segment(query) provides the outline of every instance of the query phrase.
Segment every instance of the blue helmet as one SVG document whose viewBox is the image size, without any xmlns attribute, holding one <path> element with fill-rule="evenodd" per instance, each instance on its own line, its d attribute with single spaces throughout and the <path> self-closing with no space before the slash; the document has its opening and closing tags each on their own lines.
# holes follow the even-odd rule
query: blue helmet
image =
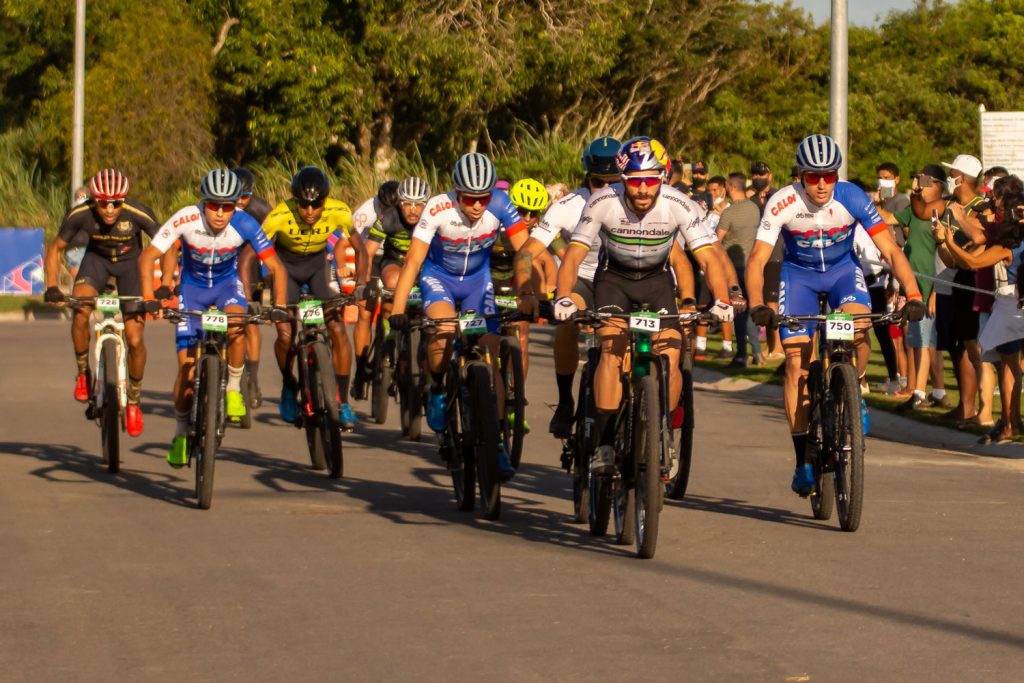
<svg viewBox="0 0 1024 683">
<path fill-rule="evenodd" d="M 842 154 L 838 145 L 831 137 L 821 134 L 814 134 L 804 138 L 797 147 L 795 158 L 797 168 L 801 171 L 807 171 L 818 172 L 839 170 L 842 164 Z"/>
<path fill-rule="evenodd" d="M 646 171 L 655 171 L 664 172 L 668 170 L 670 162 L 665 148 L 658 140 L 645 136 L 631 138 L 621 144 L 616 160 L 619 172 L 624 174 L 629 172 Z"/>
<path fill-rule="evenodd" d="M 582 163 L 587 173 L 595 175 L 615 175 L 619 173 L 616 158 L 621 144 L 619 140 L 609 136 L 602 136 L 589 143 L 584 149 L 582 156 Z"/>
</svg>

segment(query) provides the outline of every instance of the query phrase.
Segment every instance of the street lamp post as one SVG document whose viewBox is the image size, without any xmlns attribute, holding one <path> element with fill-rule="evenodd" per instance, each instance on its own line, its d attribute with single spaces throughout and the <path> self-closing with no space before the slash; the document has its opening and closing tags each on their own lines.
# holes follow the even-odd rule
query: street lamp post
<svg viewBox="0 0 1024 683">
<path fill-rule="evenodd" d="M 843 154 L 843 160 L 839 175 L 843 179 L 847 179 L 848 162 L 848 0 L 831 0 L 831 63 L 830 86 L 830 136 L 835 140 Z"/>
<path fill-rule="evenodd" d="M 73 113 L 72 143 L 71 196 L 82 185 L 83 179 L 84 133 L 84 88 L 85 66 L 85 24 L 86 0 L 76 0 L 75 24 L 74 64 Z"/>
</svg>

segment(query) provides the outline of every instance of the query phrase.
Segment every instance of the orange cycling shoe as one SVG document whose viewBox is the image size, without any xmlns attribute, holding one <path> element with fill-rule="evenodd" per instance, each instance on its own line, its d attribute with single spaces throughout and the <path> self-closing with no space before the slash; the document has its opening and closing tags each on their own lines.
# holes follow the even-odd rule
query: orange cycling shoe
<svg viewBox="0 0 1024 683">
<path fill-rule="evenodd" d="M 135 404 L 129 403 L 126 407 L 126 429 L 130 436 L 135 437 L 139 436 L 143 432 L 144 422 L 143 415 L 139 404 Z"/>
<path fill-rule="evenodd" d="M 73 395 L 75 399 L 80 402 L 88 402 L 90 397 L 89 384 L 87 376 L 85 373 L 79 373 L 77 377 Z"/>
</svg>

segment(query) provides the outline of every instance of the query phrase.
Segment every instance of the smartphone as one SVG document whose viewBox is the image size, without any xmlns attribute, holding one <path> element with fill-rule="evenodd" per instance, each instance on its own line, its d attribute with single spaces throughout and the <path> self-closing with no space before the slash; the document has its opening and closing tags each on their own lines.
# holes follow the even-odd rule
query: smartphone
<svg viewBox="0 0 1024 683">
<path fill-rule="evenodd" d="M 883 186 L 878 189 L 880 199 L 888 199 L 893 197 L 895 192 L 895 188 Z"/>
<path fill-rule="evenodd" d="M 934 180 L 928 175 L 923 174 L 918 176 L 919 180 L 919 186 L 923 188 L 933 186 Z"/>
<path fill-rule="evenodd" d="M 931 222 L 933 227 L 938 225 L 939 223 L 939 217 L 937 209 L 933 209 L 932 213 Z"/>
</svg>

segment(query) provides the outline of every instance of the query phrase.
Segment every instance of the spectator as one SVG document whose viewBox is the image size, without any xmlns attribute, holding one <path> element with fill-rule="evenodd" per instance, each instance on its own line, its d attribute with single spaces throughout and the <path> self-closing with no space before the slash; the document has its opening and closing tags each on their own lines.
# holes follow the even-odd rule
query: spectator
<svg viewBox="0 0 1024 683">
<path fill-rule="evenodd" d="M 910 205 L 894 215 L 899 225 L 905 230 L 906 240 L 904 251 L 917 277 L 918 285 L 927 304 L 928 315 L 920 321 L 909 323 L 906 330 L 905 345 L 914 352 L 908 354 L 908 384 L 912 391 L 911 397 L 897 408 L 900 413 L 926 406 L 926 389 L 930 372 L 933 387 L 932 402 L 942 402 L 945 397 L 944 380 L 941 359 L 936 347 L 937 343 L 934 320 L 935 312 L 935 296 L 932 279 L 935 275 L 936 246 L 931 234 L 931 221 L 920 218 Z M 919 197 L 927 210 L 944 210 L 943 191 L 947 175 L 941 166 L 930 164 L 913 177 L 911 195 Z"/>
<path fill-rule="evenodd" d="M 761 216 L 763 216 L 766 205 L 775 191 L 771 186 L 772 174 L 770 167 L 764 161 L 756 161 L 751 166 L 751 186 L 746 192 L 747 196 L 757 205 Z M 783 240 L 778 240 L 764 272 L 764 301 L 773 311 L 778 312 L 779 287 L 783 249 Z M 767 330 L 766 335 L 768 350 L 768 358 L 776 359 L 784 357 L 778 330 Z"/>
<path fill-rule="evenodd" d="M 708 188 L 708 170 L 706 164 L 700 160 L 691 164 L 692 181 L 689 193 L 691 197 L 705 208 L 709 210 L 713 207 L 711 195 Z"/>
<path fill-rule="evenodd" d="M 709 193 L 711 198 L 711 203 L 708 209 L 725 209 L 731 201 L 726 188 L 727 179 L 722 176 L 714 176 L 709 179 L 707 184 Z"/>
<path fill-rule="evenodd" d="M 736 271 L 739 283 L 746 298 L 745 281 L 745 271 L 746 263 L 755 240 L 756 234 L 761 218 L 757 205 L 746 196 L 746 176 L 742 173 L 736 172 L 731 174 L 724 184 L 730 203 L 723 211 L 717 229 L 717 234 Z M 736 353 L 730 364 L 731 367 L 744 367 L 748 366 L 747 343 L 749 339 L 752 361 L 756 365 L 764 365 L 764 358 L 761 352 L 757 326 L 750 320 L 747 311 L 737 312 L 734 323 L 737 343 Z M 708 185 L 713 185 L 718 178 L 713 178 Z"/>
<path fill-rule="evenodd" d="M 682 158 L 673 158 L 671 161 L 671 168 L 669 181 L 669 185 L 689 195 L 690 191 L 690 174 L 691 168 L 689 162 Z"/>
<path fill-rule="evenodd" d="M 878 165 L 876 169 L 877 189 L 871 195 L 877 211 L 883 219 L 893 227 L 893 236 L 902 248 L 905 244 L 905 235 L 902 229 L 896 229 L 897 223 L 893 215 L 910 205 L 910 199 L 908 195 L 901 193 L 899 187 L 901 180 L 899 167 L 891 162 L 885 162 Z"/>
<path fill-rule="evenodd" d="M 791 184 L 799 182 L 800 178 L 800 172 L 799 167 L 794 165 L 791 170 L 791 174 L 790 181 L 791 179 Z"/>
</svg>

